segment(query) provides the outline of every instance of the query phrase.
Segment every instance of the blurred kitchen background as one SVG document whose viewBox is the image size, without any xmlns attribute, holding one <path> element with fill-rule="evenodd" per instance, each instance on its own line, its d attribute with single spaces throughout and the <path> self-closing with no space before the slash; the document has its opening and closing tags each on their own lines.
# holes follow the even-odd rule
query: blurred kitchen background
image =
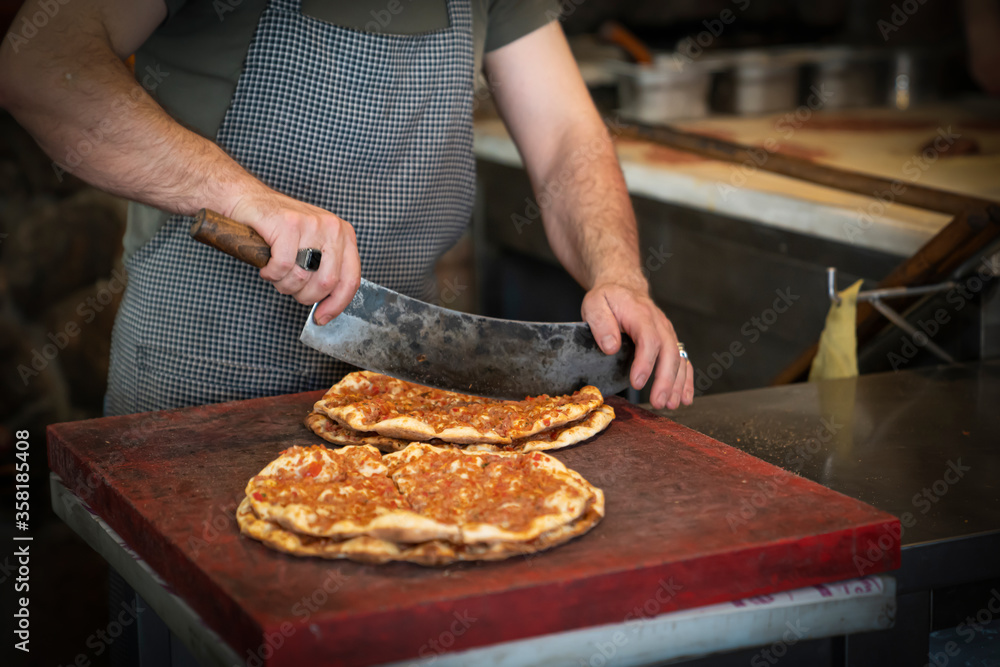
<svg viewBox="0 0 1000 667">
<path fill-rule="evenodd" d="M 654 294 L 687 346 L 696 369 L 699 395 L 745 389 L 802 374 L 789 368 L 817 340 L 827 312 L 826 267 L 837 267 L 839 290 L 860 278 L 869 289 L 945 227 L 951 215 L 875 198 L 877 187 L 858 194 L 767 172 L 770 156 L 777 154 L 898 181 L 902 189 L 920 185 L 989 200 L 1000 201 L 1000 33 L 1000 6 L 995 2 L 875 2 L 847 0 L 812 2 L 722 0 L 642 3 L 565 2 L 563 22 L 594 98 L 609 122 L 638 215 L 642 253 Z M 490 315 L 525 319 L 577 318 L 582 292 L 553 261 L 540 224 L 530 224 L 537 203 L 507 135 L 484 103 L 476 130 L 480 203 L 475 224 L 480 309 Z M 627 124 L 672 128 L 753 148 L 750 158 L 726 163 L 630 136 Z M 954 359 L 979 358 L 980 308 L 960 309 L 934 340 Z M 862 373 L 893 369 L 890 354 L 902 345 L 898 328 L 861 350 Z M 797 297 L 786 316 L 768 312 L 781 289 Z M 907 368 L 942 360 L 922 347 L 904 360 Z M 737 358 L 728 351 L 737 342 L 747 351 Z"/>
<path fill-rule="evenodd" d="M 952 216 L 769 173 L 763 166 L 774 153 L 836 167 L 1000 202 L 1000 4 L 994 0 L 682 0 L 660 1 L 563 0 L 560 17 L 589 86 L 617 145 L 639 220 L 641 254 L 656 299 L 671 318 L 695 365 L 699 395 L 765 386 L 781 376 L 818 339 L 829 305 L 826 267 L 837 267 L 839 289 L 860 278 L 869 289 L 939 232 Z M 0 306 L 2 503 L 7 513 L 13 498 L 13 431 L 27 428 L 38 445 L 48 423 L 100 416 L 107 369 L 109 337 L 120 290 L 124 204 L 59 171 L 7 114 L 0 112 Z M 477 91 L 476 132 L 478 175 L 477 207 L 470 231 L 438 265 L 440 303 L 456 309 L 514 319 L 578 321 L 582 291 L 555 262 L 544 237 L 539 207 L 513 146 L 490 104 L 488 84 Z M 73 659 L 59 647 L 80 647 L 101 618 L 72 618 L 73 609 L 92 609 L 94 604 L 61 605 L 65 597 L 100 599 L 105 595 L 103 561 L 78 541 L 60 521 L 43 523 L 46 558 L 73 563 L 32 599 L 39 615 L 62 613 L 67 635 L 49 642 L 39 636 L 33 664 L 50 665 Z M 993 355 L 985 343 L 997 301 L 990 274 L 932 337 L 956 361 Z M 664 126 L 758 148 L 756 161 L 727 163 L 633 137 L 625 125 Z M 894 369 L 893 352 L 907 368 L 942 361 L 924 346 L 914 346 L 900 329 L 887 329 L 860 353 L 861 373 Z M 0 27 L 6 28 L 21 3 L 0 1 Z M 35 473 L 33 498 L 47 498 L 47 476 Z"/>
</svg>

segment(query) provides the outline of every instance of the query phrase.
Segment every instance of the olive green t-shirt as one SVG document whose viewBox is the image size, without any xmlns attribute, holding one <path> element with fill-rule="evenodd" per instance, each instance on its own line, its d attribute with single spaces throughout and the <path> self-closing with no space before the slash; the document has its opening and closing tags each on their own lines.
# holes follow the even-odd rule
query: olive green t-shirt
<svg viewBox="0 0 1000 667">
<path fill-rule="evenodd" d="M 165 110 L 180 123 L 206 137 L 214 140 L 236 87 L 251 40 L 268 0 L 166 0 L 169 15 L 135 54 L 135 76 Z M 302 0 L 302 13 L 343 27 L 386 34 L 415 34 L 443 29 L 449 25 L 446 0 Z M 483 53 L 498 49 L 559 17 L 559 0 L 471 0 L 476 74 L 480 72 Z M 132 201 L 129 206 L 128 224 L 124 240 L 125 257 L 129 257 L 153 236 L 170 214 Z"/>
</svg>

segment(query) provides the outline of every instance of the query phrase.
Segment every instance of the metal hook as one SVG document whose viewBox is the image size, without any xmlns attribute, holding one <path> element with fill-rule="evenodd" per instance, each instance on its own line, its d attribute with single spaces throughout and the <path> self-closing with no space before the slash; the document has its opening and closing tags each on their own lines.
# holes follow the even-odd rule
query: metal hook
<svg viewBox="0 0 1000 667">
<path fill-rule="evenodd" d="M 857 295 L 857 302 L 870 301 L 878 299 L 909 297 L 940 292 L 952 289 L 958 285 L 953 281 L 946 281 L 938 284 L 913 287 L 893 287 L 861 291 Z M 836 275 L 837 271 L 835 267 L 827 267 L 828 293 L 830 300 L 839 305 L 843 302 L 836 289 Z"/>
<path fill-rule="evenodd" d="M 842 299 L 838 294 L 836 288 L 836 267 L 827 267 L 828 289 L 828 294 L 830 299 L 837 305 L 841 305 Z"/>
<path fill-rule="evenodd" d="M 920 344 L 925 347 L 936 356 L 948 363 L 954 363 L 954 359 L 949 354 L 929 340 L 927 336 L 915 328 L 901 315 L 881 299 L 916 296 L 940 292 L 954 288 L 957 284 L 953 280 L 937 284 L 914 287 L 892 287 L 858 292 L 857 302 L 867 301 L 890 322 L 908 334 L 916 341 L 920 336 L 924 336 L 924 342 Z M 842 302 L 842 298 L 836 292 L 836 267 L 827 267 L 828 297 L 839 306 Z"/>
</svg>

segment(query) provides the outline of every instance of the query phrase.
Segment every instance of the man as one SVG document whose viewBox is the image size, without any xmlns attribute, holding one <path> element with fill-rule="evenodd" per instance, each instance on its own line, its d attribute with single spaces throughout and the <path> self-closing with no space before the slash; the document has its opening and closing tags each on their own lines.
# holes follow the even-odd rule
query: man
<svg viewBox="0 0 1000 667">
<path fill-rule="evenodd" d="M 615 353 L 624 330 L 638 345 L 629 380 L 638 389 L 652 381 L 651 400 L 656 408 L 692 402 L 694 373 L 680 356 L 673 326 L 652 301 L 640 267 L 635 220 L 614 151 L 572 58 L 551 3 L 508 0 L 438 0 L 336 3 L 319 0 L 96 0 L 58 5 L 30 38 L 6 39 L 0 50 L 0 102 L 61 166 L 100 188 L 133 200 L 125 246 L 129 283 L 114 331 L 107 411 L 116 414 L 328 387 L 344 366 L 298 343 L 297 332 L 314 302 L 318 324 L 331 320 L 350 302 L 361 276 L 420 299 L 429 297 L 433 264 L 461 234 L 470 215 L 473 179 L 471 115 L 474 72 L 481 61 L 500 112 L 517 144 L 536 192 L 551 192 L 550 183 L 564 184 L 543 213 L 550 244 L 567 270 L 588 290 L 581 311 L 605 353 Z M 272 247 L 272 259 L 260 273 L 188 238 L 189 216 L 204 206 L 254 227 Z M 320 248 L 324 260 L 314 274 L 295 266 L 298 249 Z M 581 146 L 602 147 L 594 160 L 579 160 Z M 15 28 L 38 9 L 29 1 L 14 22 Z M 135 75 L 121 61 L 135 52 Z"/>
</svg>

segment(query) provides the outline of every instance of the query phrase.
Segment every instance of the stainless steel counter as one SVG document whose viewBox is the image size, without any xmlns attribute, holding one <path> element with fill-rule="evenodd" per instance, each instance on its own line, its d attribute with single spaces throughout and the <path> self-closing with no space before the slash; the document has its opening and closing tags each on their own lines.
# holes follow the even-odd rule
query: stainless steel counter
<svg viewBox="0 0 1000 667">
<path fill-rule="evenodd" d="M 940 612 L 936 621 L 932 616 L 933 594 L 963 590 L 967 615 L 986 609 L 1000 572 L 1000 360 L 868 375 L 851 379 L 765 388 L 699 398 L 691 407 L 659 413 L 760 458 L 899 516 L 904 526 L 901 569 L 897 573 L 900 608 L 896 629 L 847 642 L 849 653 L 875 641 L 881 635 L 896 633 L 895 640 L 882 636 L 883 644 L 900 643 L 884 655 L 893 657 L 891 664 L 919 664 L 900 659 L 904 655 L 927 662 L 929 630 L 947 625 Z"/>
</svg>

